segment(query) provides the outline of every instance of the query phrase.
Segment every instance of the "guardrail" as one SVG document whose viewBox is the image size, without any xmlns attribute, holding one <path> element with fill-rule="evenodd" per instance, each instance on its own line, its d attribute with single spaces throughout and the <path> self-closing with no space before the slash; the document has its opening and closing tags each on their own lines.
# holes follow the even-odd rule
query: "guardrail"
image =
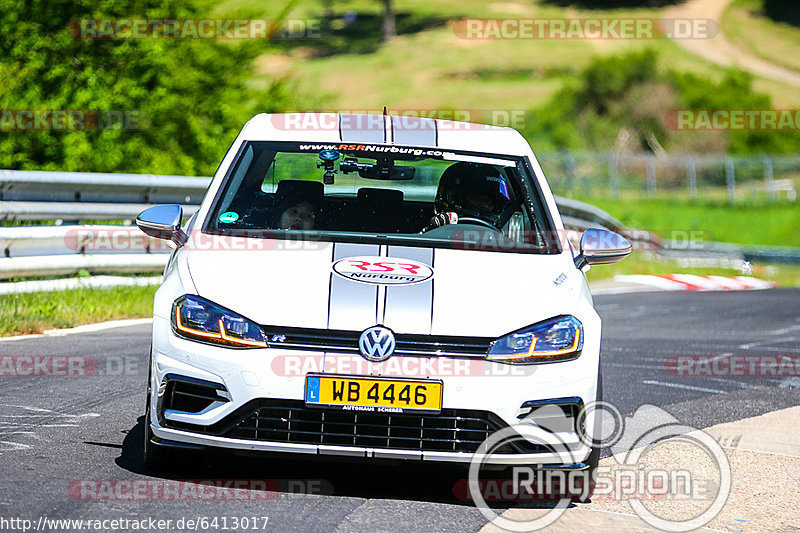
<svg viewBox="0 0 800 533">
<path fill-rule="evenodd" d="M 0 221 L 40 221 L 44 220 L 69 221 L 133 220 L 142 211 L 153 204 L 123 203 L 65 202 L 36 202 L 14 201 L 0 201 Z M 188 219 L 197 209 L 198 205 L 182 204 L 184 208 L 184 217 Z"/>
<path fill-rule="evenodd" d="M 659 198 L 712 199 L 717 202 L 726 201 L 732 204 L 745 201 L 796 202 L 798 198 L 797 190 L 800 186 L 797 178 L 800 173 L 800 153 L 749 155 L 705 154 L 672 154 L 593 152 L 569 151 L 565 150 L 557 153 L 538 153 L 537 157 L 548 178 L 549 185 L 555 193 L 588 198 L 595 196 L 632 199 Z"/>
<path fill-rule="evenodd" d="M 0 170 L 0 200 L 13 201 L 75 202 L 136 203 L 149 204 L 166 203 L 199 204 L 212 178 L 183 176 L 73 172 L 25 171 Z"/>
<path fill-rule="evenodd" d="M 132 220 L 137 214 L 150 205 L 164 203 L 178 203 L 184 206 L 185 216 L 190 216 L 197 209 L 211 181 L 211 177 L 165 176 L 149 175 L 0 170 L 0 220 L 12 221 L 21 220 Z M 556 201 L 563 215 L 582 229 L 599 225 L 613 229 L 624 228 L 621 223 L 599 208 L 571 199 L 556 197 Z M 429 187 L 416 191 L 430 194 Z"/>
<path fill-rule="evenodd" d="M 186 219 L 196 211 L 212 178 L 202 177 L 0 170 L 0 221 L 42 221 L 71 222 L 113 220 L 131 221 L 148 206 L 160 203 L 178 203 L 183 205 Z M 163 271 L 170 251 L 161 242 L 148 238 L 134 226 L 64 225 L 0 227 L 0 279 L 69 275 L 85 270 L 95 273 L 150 273 Z M 618 231 L 624 230 L 623 224 L 597 207 L 567 198 L 555 197 L 565 224 L 570 229 L 581 230 L 591 227 L 604 227 Z M 106 230 L 113 241 L 105 250 L 99 243 L 98 236 Z M 431 187 L 415 190 L 414 194 L 435 194 Z"/>
</svg>

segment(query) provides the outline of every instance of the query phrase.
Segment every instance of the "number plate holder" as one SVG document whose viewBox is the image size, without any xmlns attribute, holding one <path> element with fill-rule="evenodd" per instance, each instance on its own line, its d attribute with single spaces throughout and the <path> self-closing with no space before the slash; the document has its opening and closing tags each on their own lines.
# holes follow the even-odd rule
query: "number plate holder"
<svg viewBox="0 0 800 533">
<path fill-rule="evenodd" d="M 307 407 L 335 409 L 358 412 L 368 412 L 386 414 L 421 413 L 435 414 L 441 412 L 443 393 L 443 382 L 438 380 L 338 375 L 332 374 L 308 374 L 306 378 L 304 399 Z"/>
</svg>

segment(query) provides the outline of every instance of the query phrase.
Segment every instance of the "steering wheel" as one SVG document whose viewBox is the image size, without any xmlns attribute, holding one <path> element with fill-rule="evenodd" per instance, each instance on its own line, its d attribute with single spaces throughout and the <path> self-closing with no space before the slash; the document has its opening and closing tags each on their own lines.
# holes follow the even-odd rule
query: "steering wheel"
<svg viewBox="0 0 800 533">
<path fill-rule="evenodd" d="M 464 223 L 467 224 L 473 224 L 480 225 L 499 232 L 503 231 L 494 225 L 489 222 L 479 218 L 469 217 L 459 217 L 457 223 L 460 224 Z"/>
</svg>

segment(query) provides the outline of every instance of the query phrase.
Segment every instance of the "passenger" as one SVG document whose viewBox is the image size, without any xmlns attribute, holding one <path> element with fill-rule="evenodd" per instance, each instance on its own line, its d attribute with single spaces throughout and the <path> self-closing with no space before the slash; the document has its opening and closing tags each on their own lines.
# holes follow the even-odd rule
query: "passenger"
<svg viewBox="0 0 800 533">
<path fill-rule="evenodd" d="M 317 211 L 315 203 L 308 199 L 296 196 L 286 198 L 279 203 L 275 210 L 279 215 L 277 227 L 280 229 L 308 231 L 314 229 L 316 225 L 316 213 Z"/>
</svg>

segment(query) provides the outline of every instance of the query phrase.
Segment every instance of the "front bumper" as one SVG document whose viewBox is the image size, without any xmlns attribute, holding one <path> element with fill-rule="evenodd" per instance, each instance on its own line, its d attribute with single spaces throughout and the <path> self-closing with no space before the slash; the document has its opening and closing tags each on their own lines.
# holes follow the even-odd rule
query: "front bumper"
<svg viewBox="0 0 800 533">
<path fill-rule="evenodd" d="M 421 415 L 360 414 L 356 413 L 305 408 L 303 403 L 306 372 L 342 370 L 340 355 L 315 352 L 291 352 L 275 349 L 235 350 L 196 343 L 173 335 L 168 319 L 155 317 L 152 359 L 152 391 L 162 391 L 151 398 L 151 430 L 156 440 L 189 445 L 247 451 L 456 463 L 470 463 L 480 442 L 496 430 L 522 423 L 519 417 L 527 412 L 521 404 L 533 400 L 548 400 L 575 397 L 587 403 L 595 400 L 599 343 L 587 336 L 582 356 L 574 361 L 536 366 L 517 367 L 487 362 L 462 366 L 463 372 L 453 371 L 453 375 L 415 376 L 441 379 L 444 384 L 443 408 L 441 414 Z M 521 464 L 581 469 L 592 450 L 581 440 L 577 431 L 562 431 L 554 433 L 564 445 L 559 453 L 540 445 L 522 443 L 507 449 L 508 453 L 494 453 L 486 459 L 486 464 L 505 465 Z M 175 375 L 218 387 L 216 401 L 195 412 L 165 408 L 163 401 L 164 385 Z M 388 375 L 382 364 L 368 364 L 356 356 L 353 365 L 366 364 L 368 368 L 354 367 L 353 375 Z M 286 365 L 287 357 L 299 358 L 299 364 Z"/>
</svg>

